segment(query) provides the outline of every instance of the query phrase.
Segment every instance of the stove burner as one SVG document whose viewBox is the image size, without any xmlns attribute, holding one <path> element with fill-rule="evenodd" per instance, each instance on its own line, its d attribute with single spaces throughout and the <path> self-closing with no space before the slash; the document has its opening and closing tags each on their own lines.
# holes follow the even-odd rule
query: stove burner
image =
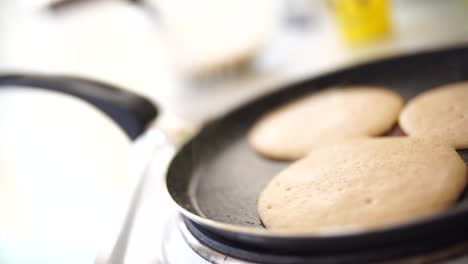
<svg viewBox="0 0 468 264">
<path fill-rule="evenodd" d="M 234 263 L 238 264 L 261 263 L 279 264 L 284 263 L 316 263 L 320 264 L 345 263 L 372 263 L 379 262 L 384 263 L 413 264 L 436 263 L 453 264 L 468 263 L 468 241 L 462 242 L 455 245 L 451 244 L 441 248 L 439 247 L 431 249 L 430 253 L 421 253 L 423 249 L 416 245 L 413 247 L 405 247 L 397 246 L 384 249 L 378 252 L 355 252 L 347 254 L 335 255 L 287 255 L 250 248 L 247 246 L 229 242 L 217 237 L 182 215 L 179 219 L 179 228 L 185 240 L 188 244 L 195 252 L 208 261 L 215 264 L 229 264 Z M 424 248 L 425 252 L 427 252 L 428 248 Z"/>
</svg>

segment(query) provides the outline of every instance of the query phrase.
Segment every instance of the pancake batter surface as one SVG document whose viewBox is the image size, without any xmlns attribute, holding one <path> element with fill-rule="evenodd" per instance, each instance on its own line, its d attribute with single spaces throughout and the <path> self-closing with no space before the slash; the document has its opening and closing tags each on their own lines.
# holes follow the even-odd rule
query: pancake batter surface
<svg viewBox="0 0 468 264">
<path fill-rule="evenodd" d="M 391 129 L 396 122 L 403 105 L 403 100 L 401 96 L 392 91 L 379 87 L 354 86 L 345 88 L 324 90 L 285 105 L 269 113 L 260 119 L 251 130 L 248 137 L 250 145 L 259 153 L 270 158 L 292 160 L 301 158 L 309 152 L 320 145 L 334 143 L 347 139 L 358 138 L 364 138 L 380 135 Z"/>
<path fill-rule="evenodd" d="M 464 190 L 466 183 L 466 165 L 454 149 L 445 144 L 417 138 L 394 137 L 387 138 L 356 140 L 345 143 L 322 147 L 313 151 L 306 157 L 294 163 L 274 177 L 259 196 L 258 209 L 261 220 L 267 228 L 297 233 L 322 234 L 363 231 L 385 227 L 418 219 L 437 213 L 453 204 Z"/>
<path fill-rule="evenodd" d="M 442 86 L 419 95 L 409 102 L 401 113 L 399 122 L 404 132 L 411 136 L 426 137 L 446 142 L 452 146 L 459 149 L 468 148 L 468 82 L 462 82 Z"/>
</svg>

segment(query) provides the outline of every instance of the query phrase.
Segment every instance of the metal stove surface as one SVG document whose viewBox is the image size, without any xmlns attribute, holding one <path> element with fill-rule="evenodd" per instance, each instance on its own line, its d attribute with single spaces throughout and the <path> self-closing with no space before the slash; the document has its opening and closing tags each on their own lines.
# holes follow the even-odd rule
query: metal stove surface
<svg viewBox="0 0 468 264">
<path fill-rule="evenodd" d="M 184 263 L 202 264 L 206 263 L 223 264 L 239 264 L 260 263 L 257 261 L 248 261 L 238 258 L 226 255 L 208 246 L 196 237 L 201 234 L 194 235 L 196 231 L 192 234 L 193 226 L 185 221 L 184 217 L 178 216 L 172 220 L 166 232 L 163 245 L 163 259 L 165 263 L 173 264 Z M 440 263 L 445 264 L 464 264 L 468 263 L 468 241 L 466 242 L 435 251 L 425 255 L 414 256 L 402 259 L 397 259 L 381 262 L 379 263 L 412 264 Z M 331 258 L 325 263 L 342 263 Z M 262 260 L 259 262 L 269 263 L 268 259 Z M 287 263 L 296 263 L 292 258 Z M 257 254 L 255 251 L 251 254 Z"/>
<path fill-rule="evenodd" d="M 186 241 L 186 237 L 183 236 L 179 225 L 180 221 L 180 216 L 175 215 L 170 221 L 167 225 L 165 231 L 163 238 L 162 245 L 162 255 L 160 259 L 164 264 L 180 264 L 184 263 L 197 264 L 205 264 L 210 263 L 209 261 L 204 258 L 197 254 L 198 251 L 195 246 L 196 241 L 194 239 L 193 244 Z M 211 262 L 212 263 L 224 263 L 229 264 L 226 262 Z M 224 257 L 222 255 L 221 261 Z"/>
</svg>

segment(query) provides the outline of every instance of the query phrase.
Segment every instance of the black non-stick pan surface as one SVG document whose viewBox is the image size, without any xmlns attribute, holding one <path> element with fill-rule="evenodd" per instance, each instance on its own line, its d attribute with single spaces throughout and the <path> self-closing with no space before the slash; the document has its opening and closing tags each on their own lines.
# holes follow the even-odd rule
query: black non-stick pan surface
<svg viewBox="0 0 468 264">
<path fill-rule="evenodd" d="M 201 132 L 183 147 L 170 164 L 166 182 L 169 193 L 183 214 L 204 230 L 224 241 L 260 250 L 279 253 L 310 254 L 336 254 L 364 249 L 369 250 L 388 249 L 391 245 L 420 244 L 428 248 L 468 239 L 468 198 L 461 197 L 457 204 L 439 215 L 416 222 L 381 230 L 357 234 L 326 236 L 301 236 L 276 233 L 272 233 L 264 229 L 257 212 L 257 196 L 271 178 L 287 166 L 290 162 L 269 160 L 254 152 L 247 142 L 246 135 L 256 120 L 264 114 L 290 101 L 331 86 L 336 86 L 360 84 L 367 85 L 382 85 L 399 93 L 407 100 L 422 92 L 439 85 L 468 79 L 468 48 L 455 48 L 448 50 L 426 52 L 382 60 L 352 67 L 286 86 L 278 91 L 248 103 L 204 127 Z M 468 163 L 468 154 L 461 152 L 464 160 Z"/>
</svg>

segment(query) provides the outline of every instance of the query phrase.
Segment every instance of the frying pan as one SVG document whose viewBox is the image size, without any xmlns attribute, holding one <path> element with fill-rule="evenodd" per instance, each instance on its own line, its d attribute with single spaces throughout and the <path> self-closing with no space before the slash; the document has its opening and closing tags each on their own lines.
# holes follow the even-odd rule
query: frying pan
<svg viewBox="0 0 468 264">
<path fill-rule="evenodd" d="M 247 132 L 259 117 L 277 107 L 290 101 L 331 86 L 360 84 L 385 86 L 400 93 L 407 100 L 426 90 L 439 85 L 468 79 L 468 47 L 424 52 L 381 60 L 354 66 L 285 86 L 275 92 L 249 102 L 212 122 L 204 127 L 178 151 L 168 167 L 166 178 L 167 190 L 175 205 L 184 216 L 189 227 L 223 244 L 260 252 L 269 252 L 273 254 L 267 263 L 281 263 L 281 254 L 293 254 L 297 256 L 315 256 L 316 263 L 332 263 L 328 256 L 342 255 L 348 263 L 360 263 L 398 257 L 407 254 L 417 254 L 439 248 L 468 239 L 468 199 L 463 194 L 457 204 L 441 213 L 418 221 L 374 231 L 352 234 L 326 236 L 294 235 L 265 230 L 257 214 L 257 196 L 271 178 L 287 166 L 290 162 L 269 160 L 258 155 L 246 143 Z M 138 137 L 157 114 L 157 110 L 145 99 L 106 84 L 73 77 L 11 74 L 0 76 L 0 85 L 9 84 L 50 89 L 75 95 L 95 105 L 110 116 L 134 139 Z M 346 257 L 364 251 L 374 253 L 363 258 Z M 464 160 L 468 162 L 468 153 L 460 152 Z M 289 264 L 301 261 L 288 259 Z"/>
<path fill-rule="evenodd" d="M 294 235 L 270 231 L 263 228 L 257 212 L 257 196 L 271 178 L 287 166 L 288 162 L 270 160 L 257 155 L 247 143 L 246 136 L 248 131 L 259 117 L 277 107 L 308 94 L 330 86 L 362 84 L 371 85 L 382 85 L 399 93 L 407 100 L 424 91 L 439 85 L 468 79 L 468 48 L 454 48 L 452 49 L 427 52 L 391 58 L 355 66 L 289 85 L 277 91 L 248 103 L 236 109 L 206 126 L 181 149 L 172 161 L 167 172 L 166 184 L 169 193 L 181 213 L 186 217 L 189 224 L 217 241 L 263 252 L 268 251 L 276 254 L 315 255 L 328 256 L 363 251 L 377 252 L 374 261 L 379 259 L 379 251 L 384 258 L 395 257 L 399 254 L 414 254 L 468 239 L 468 200 L 463 196 L 457 204 L 441 213 L 421 220 L 384 229 L 362 233 L 326 236 Z M 412 249 L 405 252 L 398 250 L 389 252 L 389 248 Z M 467 152 L 461 152 L 465 162 L 468 162 Z"/>
</svg>

